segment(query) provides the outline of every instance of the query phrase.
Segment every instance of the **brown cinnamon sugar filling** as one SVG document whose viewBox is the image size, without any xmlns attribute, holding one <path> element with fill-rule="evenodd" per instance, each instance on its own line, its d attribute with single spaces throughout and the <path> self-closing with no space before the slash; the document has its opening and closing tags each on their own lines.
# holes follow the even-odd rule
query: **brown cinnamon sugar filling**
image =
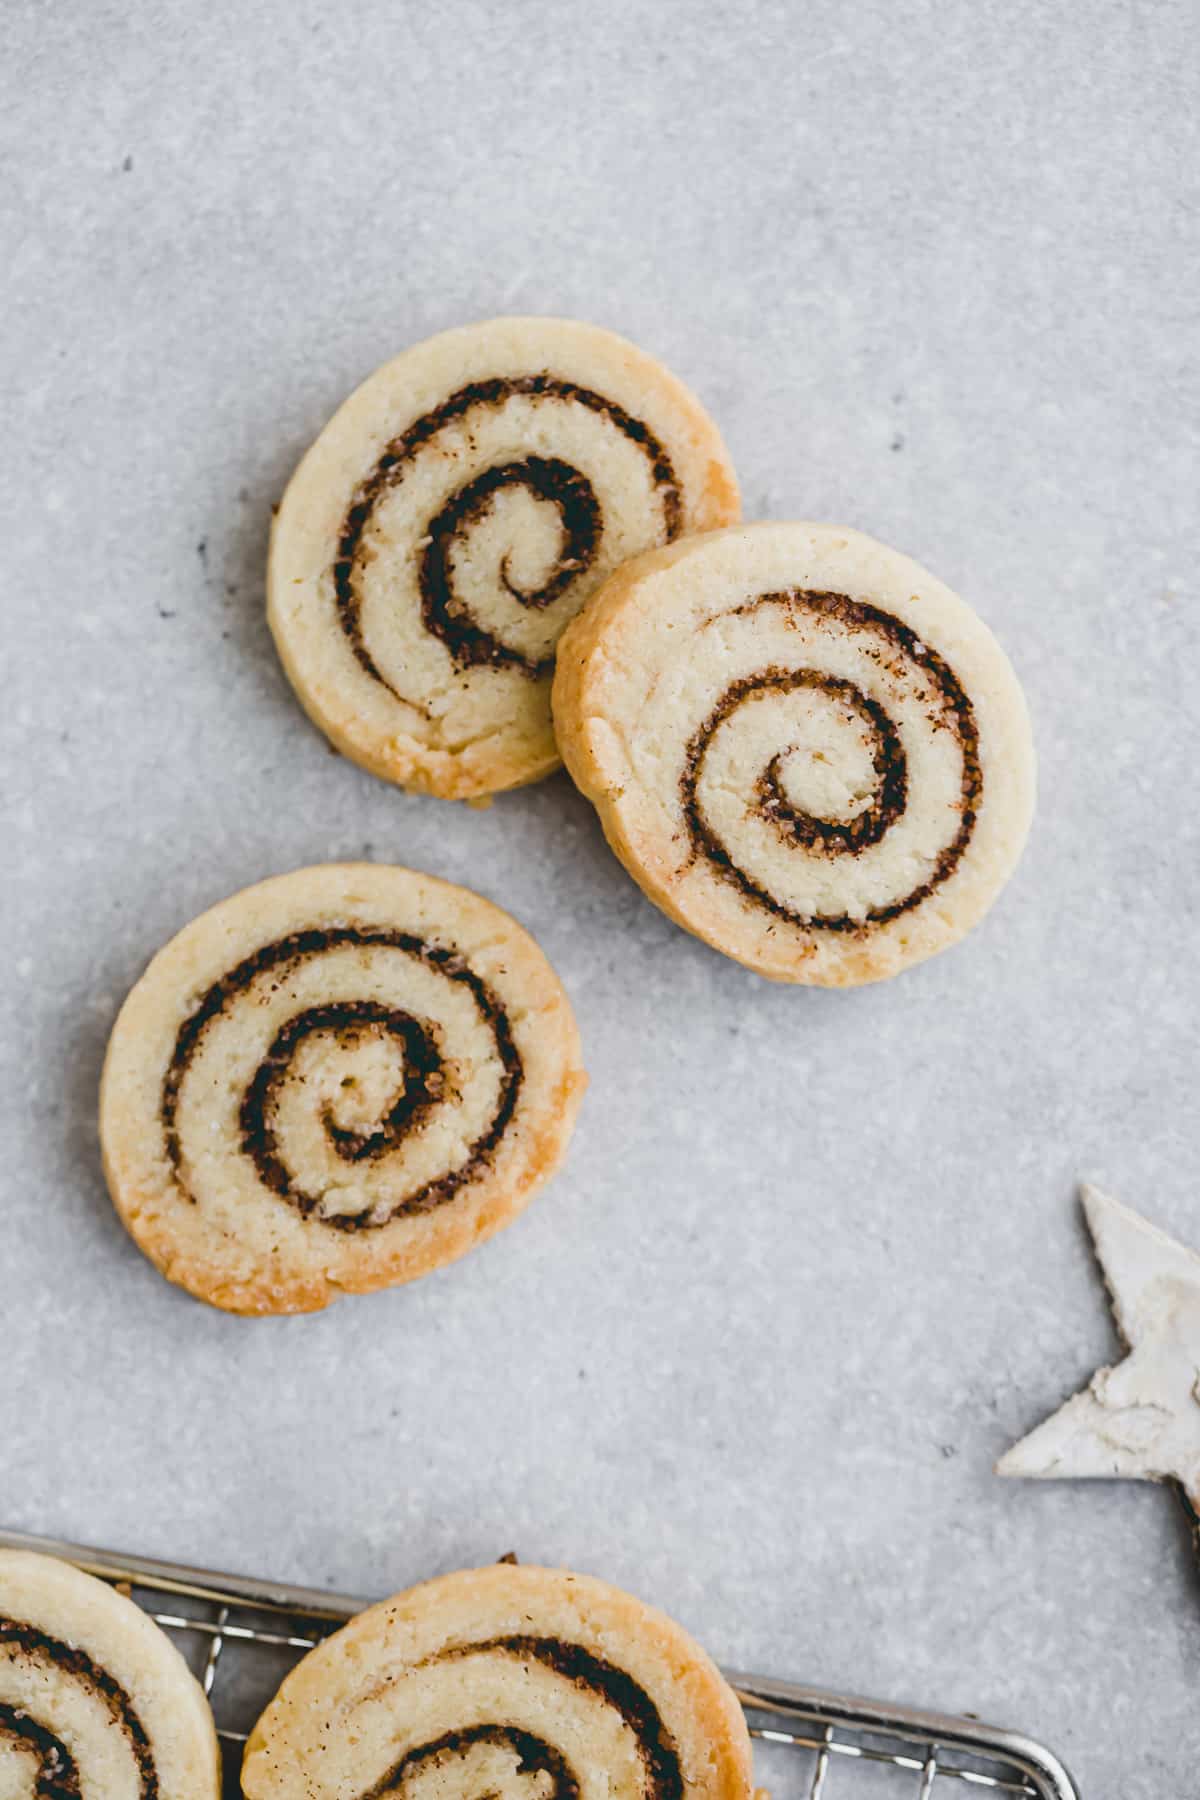
<svg viewBox="0 0 1200 1800">
<path fill-rule="evenodd" d="M 645 1772 L 647 1800 L 683 1800 L 684 1780 L 677 1746 L 650 1696 L 627 1672 L 579 1645 L 559 1638 L 516 1635 L 452 1646 L 427 1659 L 430 1664 L 490 1653 L 538 1663 L 614 1708 L 634 1735 Z M 541 1739 L 508 1722 L 482 1722 L 411 1749 L 361 1800 L 379 1800 L 402 1793 L 406 1781 L 421 1767 L 442 1763 L 482 1742 L 510 1749 L 518 1756 L 518 1773 L 547 1772 L 553 1780 L 553 1800 L 578 1800 L 580 1779 L 560 1751 Z"/>
<path fill-rule="evenodd" d="M 500 576 L 508 592 L 522 605 L 543 610 L 594 564 L 603 527 L 602 510 L 588 478 L 563 461 L 533 455 L 488 469 L 460 488 L 429 524 L 418 579 L 425 628 L 444 642 L 458 667 L 507 666 L 532 677 L 547 674 L 554 660 L 532 661 L 472 619 L 453 594 L 451 552 L 504 488 L 519 487 L 557 508 L 564 537 L 554 572 L 537 590 L 522 591 L 509 584 L 506 562 Z M 478 408 L 499 409 L 517 395 L 577 404 L 605 419 L 643 454 L 662 507 L 666 543 L 679 536 L 683 520 L 682 496 L 667 450 L 647 426 L 605 396 L 546 372 L 474 382 L 457 391 L 392 442 L 357 490 L 342 526 L 333 573 L 340 625 L 362 670 L 391 692 L 396 691 L 381 673 L 364 640 L 361 616 L 360 555 L 363 538 L 379 503 L 439 430 Z"/>
<path fill-rule="evenodd" d="M 42 1666 L 55 1667 L 92 1693 L 127 1740 L 138 1770 L 140 1800 L 158 1800 L 159 1784 L 153 1753 L 145 1730 L 127 1692 L 116 1679 L 83 1651 L 51 1636 L 32 1625 L 0 1616 L 0 1655 L 9 1653 Z M 37 1793 L 40 1800 L 79 1800 L 80 1777 L 72 1759 L 56 1737 L 25 1713 L 8 1706 L 0 1708 L 0 1734 L 33 1751 L 40 1759 Z"/>
<path fill-rule="evenodd" d="M 23 1751 L 36 1758 L 37 1768 L 34 1791 L 37 1800 L 80 1800 L 81 1792 L 78 1771 L 70 1754 L 63 1742 L 24 1711 L 0 1702 L 0 1757 L 6 1741 L 19 1752 Z"/>
<path fill-rule="evenodd" d="M 401 1796 L 417 1775 L 431 1768 L 438 1772 L 479 1744 L 510 1750 L 516 1760 L 516 1772 L 521 1775 L 544 1773 L 551 1777 L 551 1800 L 579 1800 L 580 1781 L 562 1754 L 543 1739 L 514 1726 L 483 1724 L 450 1733 L 408 1751 L 381 1780 L 363 1796 L 361 1800 L 384 1800 L 385 1796 Z"/>
<path fill-rule="evenodd" d="M 798 589 L 762 594 L 735 609 L 735 616 L 747 617 L 763 607 L 782 605 L 798 616 L 806 612 L 840 624 L 857 639 L 866 633 L 873 642 L 868 654 L 884 667 L 917 664 L 927 684 L 921 695 L 932 729 L 952 731 L 963 761 L 955 834 L 940 852 L 928 877 L 899 899 L 869 909 L 865 915 L 805 913 L 795 910 L 742 868 L 705 815 L 699 791 L 707 755 L 717 731 L 738 709 L 770 695 L 803 689 L 817 690 L 843 702 L 864 723 L 870 744 L 876 787 L 869 807 L 849 820 L 823 820 L 791 804 L 780 782 L 781 754 L 772 758 L 756 783 L 752 808 L 801 849 L 822 854 L 855 856 L 881 839 L 906 809 L 909 799 L 907 764 L 899 732 L 882 705 L 851 681 L 811 669 L 787 670 L 773 665 L 730 684 L 687 744 L 680 782 L 681 801 L 693 848 L 753 903 L 802 928 L 846 932 L 888 922 L 920 905 L 954 872 L 971 839 L 983 795 L 978 729 L 970 699 L 947 663 L 919 639 L 917 633 L 893 615 L 842 594 Z"/>
<path fill-rule="evenodd" d="M 177 1119 L 181 1088 L 207 1027 L 263 974 L 283 975 L 304 961 L 345 946 L 394 949 L 415 958 L 450 981 L 466 988 L 491 1032 L 501 1070 L 499 1093 L 491 1119 L 469 1146 L 463 1163 L 387 1206 L 364 1214 L 323 1214 L 318 1222 L 346 1232 L 380 1227 L 398 1218 L 427 1212 L 448 1201 L 485 1168 L 511 1122 L 522 1083 L 523 1067 L 502 1002 L 456 951 L 410 934 L 377 927 L 327 926 L 300 931 L 261 947 L 216 982 L 181 1026 L 163 1082 L 160 1114 L 167 1153 L 179 1188 L 189 1198 Z M 299 1047 L 314 1033 L 335 1033 L 345 1041 L 364 1034 L 385 1036 L 400 1044 L 405 1056 L 405 1085 L 376 1130 L 366 1133 L 345 1131 L 326 1113 L 323 1123 L 335 1153 L 349 1164 L 369 1161 L 397 1148 L 406 1136 L 418 1130 L 448 1091 L 445 1059 L 434 1027 L 402 1010 L 367 1001 L 345 1000 L 305 1009 L 283 1024 L 245 1091 L 239 1113 L 242 1151 L 251 1158 L 264 1185 L 307 1217 L 317 1214 L 322 1198 L 299 1187 L 288 1168 L 276 1135 L 276 1099 Z"/>
</svg>

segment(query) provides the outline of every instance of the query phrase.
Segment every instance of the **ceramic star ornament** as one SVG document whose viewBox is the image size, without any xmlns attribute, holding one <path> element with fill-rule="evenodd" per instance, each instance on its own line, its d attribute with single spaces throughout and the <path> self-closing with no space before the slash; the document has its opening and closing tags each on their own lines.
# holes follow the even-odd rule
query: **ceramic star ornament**
<svg viewBox="0 0 1200 1800">
<path fill-rule="evenodd" d="M 1179 1481 L 1194 1509 L 1200 1511 L 1200 1256 L 1168 1237 L 1128 1208 L 1091 1187 L 1084 1187 L 1081 1200 L 1109 1290 L 1114 1316 L 1129 1354 L 1113 1367 L 1099 1369 L 1086 1388 L 1006 1453 L 995 1469 L 1002 1476 L 1042 1478 L 1118 1478 Z"/>
</svg>

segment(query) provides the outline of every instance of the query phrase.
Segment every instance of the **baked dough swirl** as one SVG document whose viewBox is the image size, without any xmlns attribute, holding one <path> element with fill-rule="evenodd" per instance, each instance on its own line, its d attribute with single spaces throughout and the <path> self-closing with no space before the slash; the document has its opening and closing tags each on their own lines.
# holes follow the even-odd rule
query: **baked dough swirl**
<svg viewBox="0 0 1200 1800">
<path fill-rule="evenodd" d="M 613 334 L 568 321 L 501 319 L 429 339 L 376 372 L 338 411 L 297 470 L 275 520 L 269 576 L 269 617 L 285 666 L 307 710 L 341 750 L 377 773 L 412 789 L 468 799 L 535 779 L 557 766 L 548 697 L 558 635 L 598 585 L 629 555 L 738 518 L 737 485 L 720 437 L 694 397 L 659 364 Z"/>
<path fill-rule="evenodd" d="M 750 1752 L 745 1720 L 734 1695 L 704 1653 L 671 1620 L 601 1582 L 559 1571 L 498 1565 L 437 1579 L 370 1610 L 309 1655 L 287 1679 L 250 1738 L 242 1777 L 247 1800 L 279 1800 L 299 1792 L 314 1800 L 490 1800 L 750 1800 Z"/>
<path fill-rule="evenodd" d="M 202 1691 L 174 1646 L 132 1601 L 56 1558 L 0 1550 L 0 1795 L 14 1800 L 219 1800 L 220 1766 L 213 1720 Z"/>
<path fill-rule="evenodd" d="M 650 896 L 683 925 L 760 973 L 784 980 L 838 986 L 882 978 L 953 943 L 981 917 L 1014 867 L 1029 826 L 1035 788 L 1030 728 L 1020 688 L 1000 647 L 965 603 L 910 560 L 853 531 L 812 525 L 762 525 L 718 533 L 631 562 L 613 578 L 564 638 L 554 692 L 555 717 L 566 766 L 598 808 L 612 846 Z"/>
<path fill-rule="evenodd" d="M 243 1312 L 312 1310 L 342 1290 L 362 1291 L 413 1278 L 459 1254 L 512 1218 L 564 1154 L 583 1085 L 575 1027 L 566 997 L 536 944 L 497 907 L 464 890 L 412 872 L 375 865 L 330 865 L 267 881 L 228 900 L 189 926 L 156 957 L 128 1000 L 114 1029 L 103 1082 L 101 1121 L 106 1167 L 114 1200 L 135 1239 L 168 1276 L 212 1304 Z"/>
</svg>

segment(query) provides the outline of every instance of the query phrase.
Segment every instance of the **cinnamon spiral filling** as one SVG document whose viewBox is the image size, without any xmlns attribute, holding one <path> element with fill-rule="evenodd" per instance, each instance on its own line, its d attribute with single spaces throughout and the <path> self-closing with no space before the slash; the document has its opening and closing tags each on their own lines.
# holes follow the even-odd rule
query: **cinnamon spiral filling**
<svg viewBox="0 0 1200 1800">
<path fill-rule="evenodd" d="M 867 660 L 873 674 L 892 679 L 919 706 L 921 729 L 928 734 L 950 733 L 957 748 L 961 772 L 951 808 L 953 830 L 925 860 L 928 872 L 905 892 L 855 911 L 803 910 L 775 891 L 763 875 L 744 866 L 728 827 L 716 824 L 704 793 L 721 735 L 767 701 L 799 694 L 824 696 L 856 729 L 871 772 L 870 789 L 846 817 L 824 817 L 798 804 L 787 792 L 782 775 L 791 745 L 774 752 L 744 798 L 744 816 L 766 824 L 787 849 L 820 859 L 859 856 L 881 842 L 921 797 L 915 793 L 902 731 L 883 703 L 852 679 L 817 668 L 769 665 L 728 685 L 686 746 L 680 788 L 682 808 L 693 849 L 754 904 L 802 928 L 848 933 L 892 920 L 920 905 L 953 874 L 971 839 L 984 793 L 978 730 L 972 703 L 951 667 L 896 616 L 842 594 L 798 589 L 759 595 L 729 615 L 744 620 L 767 608 L 781 608 L 800 627 L 813 621 L 839 628 Z"/>
<path fill-rule="evenodd" d="M 471 1752 L 482 1745 L 511 1753 L 514 1774 L 521 1776 L 545 1774 L 550 1777 L 550 1791 L 541 1800 L 578 1800 L 580 1782 L 563 1756 L 545 1740 L 519 1728 L 505 1725 L 482 1725 L 452 1732 L 407 1752 L 387 1775 L 363 1796 L 361 1800 L 384 1800 L 384 1796 L 399 1796 L 415 1791 L 421 1776 L 444 1777 L 453 1763 L 468 1764 Z"/>
<path fill-rule="evenodd" d="M 126 1741 L 138 1772 L 140 1800 L 158 1800 L 159 1785 L 154 1756 L 145 1730 L 125 1688 L 84 1651 L 52 1637 L 32 1625 L 0 1616 L 0 1656 L 8 1654 L 47 1670 L 55 1669 L 83 1687 L 105 1712 Z M 7 1704 L 0 1707 L 0 1736 L 39 1759 L 36 1793 L 40 1800 L 80 1800 L 80 1776 L 72 1757 L 54 1733 L 20 1709 Z"/>
<path fill-rule="evenodd" d="M 684 1780 L 678 1749 L 655 1704 L 642 1687 L 621 1668 L 577 1644 L 557 1638 L 515 1635 L 450 1647 L 428 1660 L 431 1664 L 492 1653 L 540 1664 L 617 1712 L 634 1737 L 645 1776 L 645 1800 L 683 1800 Z M 460 1763 L 464 1774 L 463 1799 L 476 1793 L 469 1781 L 471 1752 L 484 1745 L 511 1753 L 513 1773 L 521 1775 L 549 1774 L 552 1789 L 541 1800 L 578 1800 L 582 1781 L 562 1752 L 542 1738 L 508 1721 L 482 1722 L 412 1748 L 360 1800 L 378 1800 L 408 1792 L 422 1773 L 446 1774 L 452 1763 Z M 476 1800 L 498 1800 L 493 1791 L 476 1795 Z"/>
<path fill-rule="evenodd" d="M 602 508 L 588 476 L 558 458 L 530 455 L 490 467 L 459 488 L 429 522 L 417 577 L 423 624 L 444 643 L 457 667 L 509 667 L 532 678 L 549 673 L 554 658 L 533 658 L 473 618 L 454 587 L 454 555 L 503 490 L 518 488 L 558 510 L 562 540 L 553 570 L 537 587 L 526 589 L 511 583 L 507 556 L 500 561 L 500 587 L 524 607 L 543 611 L 595 563 L 604 526 Z M 547 373 L 482 380 L 463 387 L 393 440 L 357 489 L 341 529 L 333 576 L 340 625 L 362 670 L 402 699 L 381 671 L 365 640 L 362 618 L 364 566 L 369 557 L 365 539 L 382 499 L 402 480 L 439 432 L 478 411 L 499 412 L 515 397 L 580 406 L 606 422 L 643 457 L 662 514 L 661 542 L 677 538 L 684 522 L 682 495 L 668 452 L 647 426 L 604 395 Z"/>
<path fill-rule="evenodd" d="M 80 1800 L 80 1787 L 78 1771 L 69 1752 L 60 1739 L 22 1710 L 0 1702 L 0 1755 L 4 1743 L 8 1742 L 18 1752 L 26 1752 L 36 1761 L 37 1771 L 33 1792 L 37 1800 Z"/>
<path fill-rule="evenodd" d="M 320 1112 L 326 1143 L 347 1166 L 370 1164 L 401 1148 L 453 1094 L 454 1064 L 436 1024 L 378 1000 L 342 999 L 300 1009 L 279 1028 L 244 1091 L 238 1111 L 241 1151 L 250 1158 L 263 1185 L 307 1217 L 320 1213 L 321 1222 L 344 1232 L 376 1227 L 444 1205 L 485 1168 L 512 1120 L 524 1073 L 507 1014 L 498 997 L 456 951 L 408 933 L 377 927 L 329 926 L 300 931 L 261 947 L 216 982 L 179 1029 L 161 1091 L 160 1116 L 168 1158 L 181 1191 L 191 1200 L 178 1115 L 183 1087 L 207 1031 L 260 981 L 274 991 L 292 973 L 315 958 L 345 947 L 401 953 L 467 993 L 487 1031 L 500 1074 L 493 1105 L 456 1166 L 364 1212 L 321 1212 L 323 1195 L 304 1186 L 289 1166 L 279 1127 L 280 1102 L 294 1074 L 297 1057 L 312 1039 L 331 1036 L 347 1050 L 367 1040 L 384 1040 L 401 1053 L 403 1081 L 375 1129 L 357 1130 L 340 1124 L 328 1104 Z"/>
</svg>

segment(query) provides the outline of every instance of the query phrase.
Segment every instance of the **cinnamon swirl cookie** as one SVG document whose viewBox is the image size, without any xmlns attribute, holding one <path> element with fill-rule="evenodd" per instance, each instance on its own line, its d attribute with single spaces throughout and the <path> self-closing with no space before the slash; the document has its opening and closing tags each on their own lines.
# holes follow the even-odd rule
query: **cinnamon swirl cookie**
<svg viewBox="0 0 1200 1800">
<path fill-rule="evenodd" d="M 54 1558 L 0 1550 L 0 1795 L 10 1800 L 220 1800 L 220 1764 L 212 1716 L 201 1689 L 175 1647 L 138 1606 L 103 1583 Z"/>
<path fill-rule="evenodd" d="M 407 788 L 460 800 L 537 780 L 558 765 L 549 701 L 556 642 L 565 624 L 611 571 L 633 554 L 738 519 L 737 483 L 719 434 L 693 395 L 658 363 L 616 335 L 583 324 L 553 319 L 507 318 L 448 332 L 408 351 L 376 372 L 345 402 L 299 465 L 275 519 L 268 578 L 270 623 L 287 673 L 310 716 L 349 758 Z"/>
<path fill-rule="evenodd" d="M 848 529 L 808 524 L 767 524 L 720 532 L 634 560 L 615 575 L 563 638 L 554 689 L 554 715 L 564 760 L 579 787 L 596 805 L 612 847 L 650 897 L 684 927 L 751 968 L 777 980 L 839 986 L 885 978 L 955 942 L 981 918 L 1014 868 L 1027 833 L 1034 798 L 1034 758 L 1025 702 L 1008 660 L 978 617 L 946 587 L 908 558 Z"/>
<path fill-rule="evenodd" d="M 128 1230 L 165 1275 L 207 1302 L 238 1313 L 316 1311 L 343 1292 L 363 1292 L 412 1279 L 462 1254 L 513 1218 L 564 1156 L 584 1084 L 574 1018 L 558 980 L 533 940 L 496 906 L 461 888 L 399 868 L 347 863 L 301 870 L 245 890 L 193 922 L 156 956 L 120 1012 L 108 1050 L 101 1093 L 101 1136 L 110 1191 Z"/>
<path fill-rule="evenodd" d="M 751 1800 L 750 1747 L 744 1716 L 732 1691 L 703 1651 L 670 1619 L 600 1581 L 559 1571 L 501 1565 L 437 1579 L 371 1609 L 310 1653 L 288 1678 L 250 1737 L 242 1770 L 246 1800 L 384 1800 L 699 1800 Z"/>
</svg>

